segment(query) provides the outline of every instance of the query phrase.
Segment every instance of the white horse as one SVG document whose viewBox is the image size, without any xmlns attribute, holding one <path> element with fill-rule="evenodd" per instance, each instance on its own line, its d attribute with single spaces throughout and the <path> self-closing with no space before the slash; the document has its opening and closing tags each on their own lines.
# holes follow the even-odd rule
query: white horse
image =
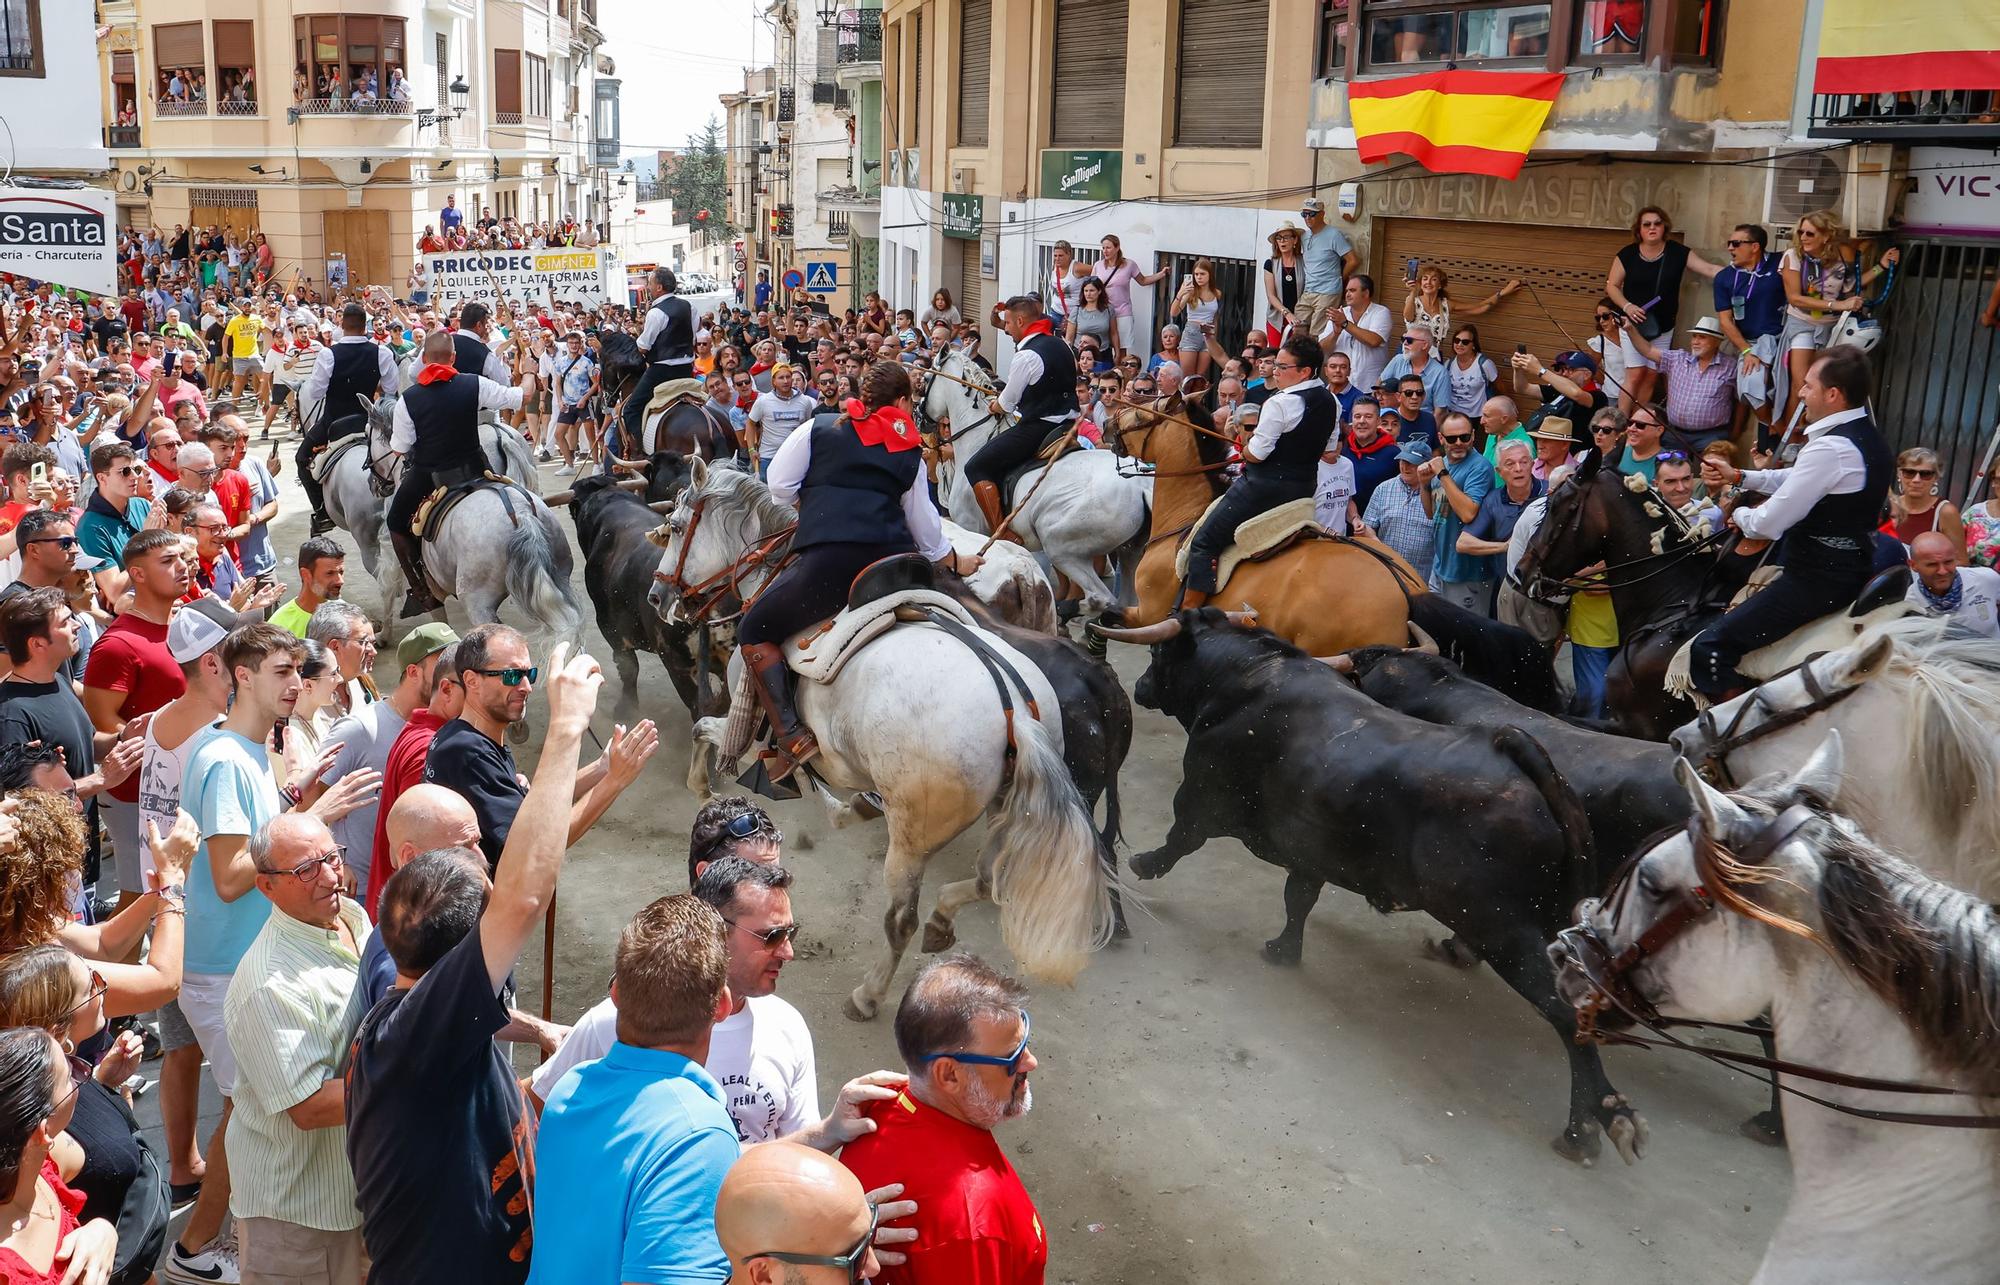
<svg viewBox="0 0 2000 1285">
<path fill-rule="evenodd" d="M 2000 644 L 1947 630 L 1943 621 L 1914 616 L 1874 626 L 1852 644 L 1819 657 L 1711 710 L 1672 733 L 1674 747 L 1726 786 L 1797 769 L 1831 730 L 1843 732 L 1850 747 L 1840 791 L 1844 808 L 1878 840 L 1944 881 L 1991 901 L 2000 900 L 2000 692 Z"/>
<path fill-rule="evenodd" d="M 498 488 L 485 488 L 461 500 L 445 517 L 437 536 L 423 545 L 426 568 L 445 596 L 462 600 L 472 626 L 497 620 L 500 603 L 512 597 L 541 629 L 547 646 L 559 641 L 578 643 L 582 618 L 569 583 L 573 567 L 569 542 L 539 493 L 539 476 L 531 451 L 519 434 L 500 424 L 480 429 L 490 463 L 504 463 L 506 476 L 525 483 L 533 493 L 513 492 L 503 499 Z M 390 483 L 400 478 L 400 465 L 389 460 L 390 421 L 396 398 L 386 397 L 367 405 L 368 441 L 344 449 L 325 479 L 328 514 L 355 539 L 365 566 L 384 591 L 384 618 L 391 638 L 401 632 L 397 615 L 406 586 L 398 559 L 387 554 L 386 499 L 375 494 L 368 477 L 372 466 Z"/>
<path fill-rule="evenodd" d="M 1108 450 L 1089 450 L 1068 454 L 1046 469 L 1039 467 L 1024 474 L 1015 487 L 1014 502 L 1022 509 L 1009 525 L 1029 549 L 1046 553 L 1052 565 L 1083 592 L 1082 616 L 1096 619 L 1118 604 L 1093 562 L 1102 555 L 1119 555 L 1121 583 L 1129 594 L 1147 527 L 1151 479 L 1120 472 L 1120 460 Z M 961 351 L 951 350 L 940 361 L 937 371 L 952 378 L 931 378 L 918 404 L 924 420 L 948 423 L 952 457 L 939 463 L 939 478 L 951 519 L 982 535 L 990 535 L 963 468 L 1002 426 L 987 408 L 988 398 L 997 394 L 984 372 Z"/>
<path fill-rule="evenodd" d="M 1796 1095 L 1806 1093 L 1851 1110 L 1991 1119 L 2000 1100 L 2000 916 L 1981 899 L 1941 883 L 1876 845 L 1854 823 L 1827 810 L 1851 777 L 1835 732 L 1790 780 L 1770 780 L 1736 797 L 1713 790 L 1684 760 L 1678 768 L 1711 846 L 1681 831 L 1644 852 L 1601 902 L 1584 902 L 1581 923 L 1552 948 L 1564 1000 L 1588 1006 L 1609 991 L 1638 1013 L 1648 1004 L 1669 1019 L 1741 1024 L 1770 1011 L 1778 1058 L 1805 1067 L 1902 1085 L 1942 1086 L 1950 1095 L 1840 1086 L 1789 1073 L 1779 1075 L 1794 1189 L 1752 1285 L 1865 1285 L 1906 1281 L 1937 1285 L 1992 1285 L 2000 1259 L 2000 1130 L 1893 1122 L 1852 1115 Z"/>
<path fill-rule="evenodd" d="M 821 747 L 810 768 L 834 788 L 875 792 L 888 823 L 886 951 L 851 994 L 847 1013 L 860 1021 L 875 1016 L 916 926 L 923 871 L 931 856 L 984 815 L 991 824 L 975 877 L 944 886 L 926 931 L 924 948 L 937 951 L 953 944 L 956 913 L 969 902 L 991 898 L 999 907 L 1003 938 L 1024 969 L 1036 978 L 1068 985 L 1110 935 L 1112 874 L 1101 859 L 1091 817 L 1063 762 L 1057 695 L 1034 663 L 985 630 L 974 631 L 1013 667 L 1028 691 L 1013 689 L 1010 721 L 983 661 L 964 643 L 928 625 L 899 625 L 854 653 L 831 685 L 800 681 L 796 706 Z M 692 479 L 659 535 L 664 551 L 650 600 L 671 622 L 687 589 L 735 571 L 742 598 L 751 597 L 771 575 L 765 563 L 746 564 L 745 552 L 798 520 L 795 510 L 773 500 L 763 483 L 747 473 L 694 460 Z M 698 724 L 689 783 L 699 793 L 707 784 L 721 719 Z M 740 680 L 740 656 L 731 663 L 732 692 Z"/>
</svg>

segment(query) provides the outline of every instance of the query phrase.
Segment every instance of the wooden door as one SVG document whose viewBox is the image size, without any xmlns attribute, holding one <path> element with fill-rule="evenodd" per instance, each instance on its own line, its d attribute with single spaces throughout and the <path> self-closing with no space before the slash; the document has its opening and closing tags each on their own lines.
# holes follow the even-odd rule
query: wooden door
<svg viewBox="0 0 2000 1285">
<path fill-rule="evenodd" d="M 345 253 L 351 290 L 374 285 L 388 286 L 392 294 L 401 294 L 397 283 L 390 281 L 390 244 L 388 211 L 362 210 L 327 211 L 323 215 L 323 231 L 327 253 Z M 309 269 L 308 275 L 324 279 L 326 265 L 322 262 Z"/>
</svg>

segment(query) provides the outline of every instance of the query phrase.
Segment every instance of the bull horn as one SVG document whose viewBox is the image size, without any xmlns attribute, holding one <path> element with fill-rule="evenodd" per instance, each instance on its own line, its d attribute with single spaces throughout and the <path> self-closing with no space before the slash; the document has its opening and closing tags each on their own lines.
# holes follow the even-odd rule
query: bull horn
<svg viewBox="0 0 2000 1285">
<path fill-rule="evenodd" d="M 1258 624 L 1258 612 L 1246 603 L 1240 611 L 1224 611 L 1225 618 L 1234 626 L 1240 628 L 1255 628 Z"/>
<path fill-rule="evenodd" d="M 1170 617 L 1150 625 L 1128 628 L 1102 626 L 1094 623 L 1089 626 L 1091 632 L 1105 639 L 1126 643 L 1150 646 L 1176 638 L 1182 631 L 1182 620 L 1177 616 Z"/>
<path fill-rule="evenodd" d="M 1408 650 L 1436 656 L 1441 654 L 1439 646 L 1435 639 L 1414 622 L 1409 622 L 1407 626 L 1413 644 Z"/>
<path fill-rule="evenodd" d="M 566 505 L 573 499 L 574 490 L 567 490 L 548 495 L 543 497 L 544 504 L 551 508 Z"/>
<path fill-rule="evenodd" d="M 642 472 L 646 465 L 646 461 L 630 461 L 611 455 L 606 457 L 615 468 L 633 472 Z"/>
<path fill-rule="evenodd" d="M 1353 657 L 1345 652 L 1333 655 L 1313 658 L 1338 673 L 1350 675 L 1355 672 Z"/>
<path fill-rule="evenodd" d="M 669 499 L 651 502 L 646 506 L 657 514 L 665 514 L 671 511 L 676 505 L 677 501 Z"/>
<path fill-rule="evenodd" d="M 617 489 L 633 492 L 642 492 L 648 488 L 650 482 L 643 478 L 621 480 L 615 483 Z"/>
</svg>

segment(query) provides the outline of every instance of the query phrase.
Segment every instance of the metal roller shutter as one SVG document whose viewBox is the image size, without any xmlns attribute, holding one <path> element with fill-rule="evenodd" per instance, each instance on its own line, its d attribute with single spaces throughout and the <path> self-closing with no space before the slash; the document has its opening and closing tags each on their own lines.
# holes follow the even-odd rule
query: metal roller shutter
<svg viewBox="0 0 2000 1285">
<path fill-rule="evenodd" d="M 987 308 L 985 284 L 980 273 L 981 241 L 967 240 L 958 243 L 961 249 L 961 271 L 958 286 L 954 293 L 954 302 L 964 320 L 985 329 Z"/>
<path fill-rule="evenodd" d="M 1451 297 L 1477 303 L 1513 277 L 1531 284 L 1503 302 L 1493 311 L 1470 320 L 1479 332 L 1481 350 L 1500 368 L 1500 391 L 1513 396 L 1509 362 L 1518 343 L 1547 363 L 1559 351 L 1584 347 L 1595 332 L 1593 315 L 1613 257 L 1632 239 L 1628 230 L 1408 218 L 1375 219 L 1373 267 L 1376 301 L 1388 307 L 1396 323 L 1393 335 L 1400 336 L 1407 259 L 1443 268 Z M 1526 394 L 1524 411 L 1536 404 L 1532 394 Z M 1450 359 L 1449 343 L 1440 355 Z"/>
<path fill-rule="evenodd" d="M 992 0 L 964 0 L 961 12 L 961 54 L 958 75 L 958 144 L 968 146 L 986 146 L 989 140 L 991 33 Z"/>
<path fill-rule="evenodd" d="M 154 30 L 155 65 L 164 71 L 182 68 L 200 69 L 205 66 L 206 59 L 203 44 L 203 25 L 200 21 L 156 26 Z"/>
<path fill-rule="evenodd" d="M 494 73 L 494 110 L 498 113 L 520 114 L 522 110 L 521 77 L 521 50 L 497 48 L 493 51 Z"/>
<path fill-rule="evenodd" d="M 927 107 L 924 97 L 924 77 L 927 48 L 924 11 L 920 9 L 915 17 L 914 40 L 915 63 L 914 80 L 914 106 L 915 118 L 910 137 L 912 143 L 921 148 L 924 142 Z M 911 186 L 917 185 L 913 178 Z"/>
<path fill-rule="evenodd" d="M 1056 0 L 1055 44 L 1050 147 L 1122 148 L 1128 24 L 1128 0 Z"/>
<path fill-rule="evenodd" d="M 255 54 L 254 21 L 217 20 L 212 23 L 212 36 L 216 66 L 234 68 L 254 67 L 256 61 Z"/>
<path fill-rule="evenodd" d="M 1257 147 L 1263 143 L 1264 74 L 1269 23 L 1268 0 L 1182 0 L 1177 83 L 1176 146 Z"/>
<path fill-rule="evenodd" d="M 1880 382 L 1874 401 L 1875 419 L 1892 448 L 1928 445 L 1942 457 L 1944 475 L 1940 482 L 1961 505 L 2000 418 L 2000 395 L 1992 375 L 2000 366 L 2000 331 L 1966 324 L 1965 320 L 1978 314 L 2000 272 L 2000 245 L 1982 240 L 1922 237 L 1903 240 L 1898 286 L 1880 313 L 1885 338 L 1872 355 Z M 1881 247 L 1864 250 L 1864 262 Z"/>
</svg>

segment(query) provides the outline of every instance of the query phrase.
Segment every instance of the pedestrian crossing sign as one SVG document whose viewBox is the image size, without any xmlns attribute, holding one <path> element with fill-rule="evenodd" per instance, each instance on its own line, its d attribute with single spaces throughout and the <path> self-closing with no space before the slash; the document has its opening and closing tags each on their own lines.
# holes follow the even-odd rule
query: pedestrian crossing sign
<svg viewBox="0 0 2000 1285">
<path fill-rule="evenodd" d="M 837 264 L 833 262 L 807 262 L 805 266 L 806 272 L 806 289 L 811 292 L 822 293 L 831 293 L 837 289 Z"/>
</svg>

